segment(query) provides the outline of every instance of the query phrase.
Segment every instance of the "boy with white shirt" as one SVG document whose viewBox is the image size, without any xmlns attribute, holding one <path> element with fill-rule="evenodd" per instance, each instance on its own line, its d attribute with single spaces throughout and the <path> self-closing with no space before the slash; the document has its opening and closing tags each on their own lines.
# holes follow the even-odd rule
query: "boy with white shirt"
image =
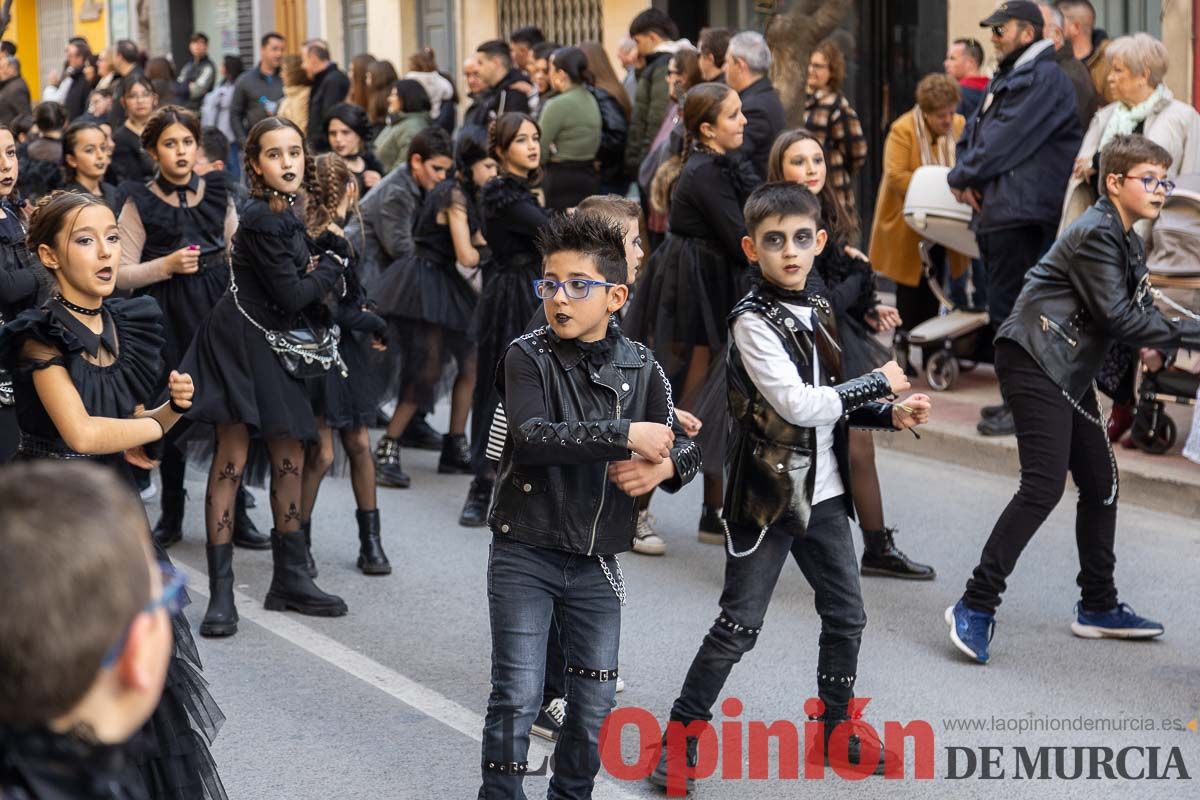
<svg viewBox="0 0 1200 800">
<path fill-rule="evenodd" d="M 856 725 L 850 707 L 865 616 L 858 577 L 858 563 L 848 522 L 853 513 L 847 441 L 847 426 L 895 430 L 910 428 L 928 421 L 930 398 L 915 394 L 899 405 L 876 402 L 909 387 L 903 371 L 894 361 L 864 376 L 848 380 L 841 373 L 833 313 L 826 299 L 805 289 L 814 260 L 826 244 L 827 233 L 820 229 L 820 202 L 801 184 L 781 182 L 764 184 L 751 195 L 743 209 L 747 231 L 742 247 L 749 261 L 760 265 L 763 279 L 735 307 L 730 316 L 731 341 L 728 359 L 728 391 L 733 426 L 726 456 L 725 522 L 727 558 L 720 612 L 693 661 L 670 715 L 671 724 L 707 720 L 735 663 L 754 646 L 781 570 L 790 552 L 814 590 L 815 607 L 822 620 L 816 692 L 822 703 L 825 740 L 805 754 L 807 762 L 876 765 L 878 775 L 899 756 L 885 750 L 868 727 Z M 696 762 L 696 738 L 688 733 L 684 749 L 665 747 L 649 783 L 672 792 L 690 791 Z M 841 748 L 829 748 L 829 734 L 842 723 L 852 726 Z"/>
</svg>

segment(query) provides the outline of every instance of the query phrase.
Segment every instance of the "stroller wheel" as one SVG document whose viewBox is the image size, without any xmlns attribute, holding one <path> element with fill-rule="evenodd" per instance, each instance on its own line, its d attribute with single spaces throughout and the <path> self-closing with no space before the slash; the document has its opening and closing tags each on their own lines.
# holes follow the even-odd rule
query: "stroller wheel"
<svg viewBox="0 0 1200 800">
<path fill-rule="evenodd" d="M 959 374 L 959 364 L 957 359 L 950 350 L 940 350 L 931 354 L 925 366 L 926 377 L 929 384 L 935 391 L 946 391 L 955 383 Z"/>
<path fill-rule="evenodd" d="M 1159 455 L 1167 452 L 1175 444 L 1177 436 L 1177 429 L 1175 421 L 1160 407 L 1147 413 L 1140 413 L 1135 417 L 1130 434 L 1133 442 L 1140 449 L 1150 454 Z"/>
</svg>

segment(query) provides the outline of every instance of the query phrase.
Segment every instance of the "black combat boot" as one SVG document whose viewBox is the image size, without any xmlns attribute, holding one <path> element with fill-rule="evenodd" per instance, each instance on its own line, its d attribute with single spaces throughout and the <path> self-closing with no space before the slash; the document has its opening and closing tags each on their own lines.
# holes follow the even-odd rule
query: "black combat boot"
<svg viewBox="0 0 1200 800">
<path fill-rule="evenodd" d="M 306 547 L 302 532 L 285 533 L 272 529 L 271 536 L 273 563 L 273 578 L 264 602 L 264 609 L 275 611 L 293 610 L 308 616 L 341 616 L 349 612 L 345 603 L 340 597 L 323 592 L 315 585 L 307 570 Z"/>
<path fill-rule="evenodd" d="M 200 635 L 207 637 L 218 637 L 231 636 L 237 632 L 238 616 L 233 595 L 233 584 L 234 578 L 232 568 L 233 547 L 230 543 L 221 545 L 207 545 L 206 552 L 209 576 L 210 597 L 207 609 L 200 627 Z"/>
<path fill-rule="evenodd" d="M 910 559 L 894 545 L 894 534 L 896 529 L 886 527 L 878 531 L 863 531 L 865 549 L 861 564 L 861 574 L 865 576 L 873 575 L 914 580 L 932 580 L 937 576 L 933 567 L 915 562 Z"/>
<path fill-rule="evenodd" d="M 365 511 L 357 509 L 356 514 L 360 544 L 360 551 L 357 562 L 358 567 L 365 575 L 389 575 L 392 571 L 392 567 L 381 545 L 381 532 L 380 515 L 378 510 Z"/>
<path fill-rule="evenodd" d="M 261 533 L 250 517 L 247 510 L 247 492 L 243 485 L 239 487 L 235 502 L 234 530 L 232 540 L 234 545 L 241 548 L 256 550 L 266 550 L 271 548 L 270 537 Z"/>
</svg>

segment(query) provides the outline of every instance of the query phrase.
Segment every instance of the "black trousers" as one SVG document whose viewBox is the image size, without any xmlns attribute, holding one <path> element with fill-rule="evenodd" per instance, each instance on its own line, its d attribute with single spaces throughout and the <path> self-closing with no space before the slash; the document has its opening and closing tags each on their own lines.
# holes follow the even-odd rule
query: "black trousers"
<svg viewBox="0 0 1200 800">
<path fill-rule="evenodd" d="M 1005 402 L 1012 409 L 1016 430 L 1020 467 L 1019 489 L 996 523 L 962 598 L 967 606 L 975 610 L 994 613 L 1019 556 L 1063 495 L 1068 469 L 1078 487 L 1076 538 L 1080 568 L 1077 578 L 1084 610 L 1103 611 L 1117 606 L 1114 545 L 1117 508 L 1115 467 L 1105 430 L 1080 414 L 1025 349 L 1008 340 L 997 342 L 995 364 Z M 1090 389 L 1079 405 L 1093 416 L 1098 416 L 1098 400 Z"/>
<path fill-rule="evenodd" d="M 987 276 L 987 301 L 990 320 L 996 329 L 1005 321 L 1011 312 L 1023 285 L 1026 272 L 1036 264 L 1054 242 L 1057 226 L 1052 224 L 1035 224 L 984 233 L 977 237 Z"/>
</svg>

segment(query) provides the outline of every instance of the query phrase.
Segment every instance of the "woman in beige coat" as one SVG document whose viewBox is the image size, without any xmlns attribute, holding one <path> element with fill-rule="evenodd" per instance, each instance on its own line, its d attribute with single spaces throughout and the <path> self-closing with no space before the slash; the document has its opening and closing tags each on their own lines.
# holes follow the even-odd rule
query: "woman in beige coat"
<svg viewBox="0 0 1200 800">
<path fill-rule="evenodd" d="M 1115 38 L 1107 46 L 1106 55 L 1111 64 L 1108 80 L 1109 86 L 1117 100 L 1101 109 L 1094 117 L 1083 140 L 1067 190 L 1060 222 L 1060 231 L 1065 228 L 1097 200 L 1095 181 L 1100 151 L 1111 138 L 1120 134 L 1140 133 L 1166 149 L 1174 159 L 1168 170 L 1169 177 L 1200 171 L 1200 114 L 1188 104 L 1178 101 L 1162 81 L 1168 69 L 1168 53 L 1164 44 L 1145 32 Z M 1145 238 L 1150 230 L 1148 220 L 1135 224 L 1135 230 Z"/>
<path fill-rule="evenodd" d="M 289 55 L 284 57 L 281 70 L 284 87 L 284 97 L 278 109 L 278 115 L 295 123 L 302 132 L 306 133 L 308 122 L 308 111 L 311 86 L 302 65 L 301 57 L 297 55 Z"/>
</svg>

